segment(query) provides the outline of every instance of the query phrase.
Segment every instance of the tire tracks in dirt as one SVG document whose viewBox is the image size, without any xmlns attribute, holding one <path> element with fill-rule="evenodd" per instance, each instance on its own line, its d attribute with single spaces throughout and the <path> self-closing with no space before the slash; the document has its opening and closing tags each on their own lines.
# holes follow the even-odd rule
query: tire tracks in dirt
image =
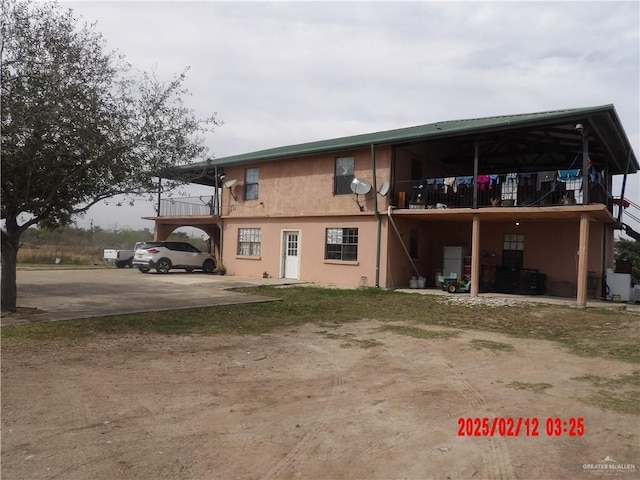
<svg viewBox="0 0 640 480">
<path fill-rule="evenodd" d="M 320 385 L 319 391 L 326 394 L 327 398 L 326 404 L 319 415 L 316 421 L 312 423 L 309 429 L 289 452 L 268 471 L 264 476 L 260 477 L 263 480 L 275 480 L 279 478 L 290 478 L 296 470 L 298 470 L 304 459 L 309 451 L 316 446 L 316 441 L 326 425 L 329 418 L 333 410 L 332 408 L 335 403 L 337 390 L 345 384 L 344 379 L 341 373 L 335 365 L 332 365 L 332 373 L 328 379 Z"/>
<path fill-rule="evenodd" d="M 509 452 L 505 441 L 502 436 L 496 435 L 497 436 L 478 437 L 478 441 L 487 443 L 480 443 L 483 461 L 487 470 L 485 478 L 489 480 L 508 480 L 517 478 L 513 469 Z M 467 417 L 473 417 L 477 418 L 490 417 L 490 415 L 486 408 L 484 396 L 478 391 L 462 376 L 454 370 L 453 365 L 447 364 L 449 368 L 445 373 L 448 382 L 462 394 L 464 398 L 468 400 L 472 408 L 469 411 Z"/>
</svg>

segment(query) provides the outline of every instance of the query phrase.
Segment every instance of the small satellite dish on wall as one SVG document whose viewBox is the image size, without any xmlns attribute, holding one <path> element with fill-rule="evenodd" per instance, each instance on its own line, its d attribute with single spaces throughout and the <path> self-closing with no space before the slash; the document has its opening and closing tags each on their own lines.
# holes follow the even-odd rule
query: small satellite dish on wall
<svg viewBox="0 0 640 480">
<path fill-rule="evenodd" d="M 229 189 L 229 192 L 233 198 L 233 199 L 237 201 L 237 199 L 233 192 L 232 187 L 236 185 L 237 181 L 237 179 L 230 179 L 223 183 L 224 187 Z"/>
<path fill-rule="evenodd" d="M 354 178 L 351 183 L 350 187 L 353 193 L 357 195 L 362 195 L 366 194 L 370 191 L 372 187 L 370 183 L 364 179 Z"/>
<path fill-rule="evenodd" d="M 389 191 L 390 185 L 388 181 L 384 181 L 381 185 L 378 191 L 378 194 L 382 196 L 386 196 L 387 195 Z"/>
</svg>

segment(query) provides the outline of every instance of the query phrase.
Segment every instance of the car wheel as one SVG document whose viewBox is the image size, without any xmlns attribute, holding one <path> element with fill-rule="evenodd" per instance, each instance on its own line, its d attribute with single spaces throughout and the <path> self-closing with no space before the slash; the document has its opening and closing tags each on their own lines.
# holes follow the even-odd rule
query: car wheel
<svg viewBox="0 0 640 480">
<path fill-rule="evenodd" d="M 172 266 L 172 265 L 170 260 L 166 258 L 161 258 L 156 264 L 156 272 L 164 274 L 168 273 Z"/>
<path fill-rule="evenodd" d="M 150 270 L 150 268 L 146 267 L 138 267 L 138 270 L 142 273 L 148 273 Z"/>
<path fill-rule="evenodd" d="M 120 261 L 116 261 L 115 264 L 116 268 L 122 269 L 123 268 L 127 265 L 127 262 Z"/>
<path fill-rule="evenodd" d="M 185 268 L 185 271 L 188 273 L 192 273 L 194 270 L 194 268 Z"/>
<path fill-rule="evenodd" d="M 456 283 L 452 283 L 448 285 L 447 290 L 450 293 L 456 293 L 458 290 L 458 286 Z"/>
<path fill-rule="evenodd" d="M 207 259 L 203 264 L 203 271 L 206 273 L 212 273 L 215 269 L 215 262 L 211 259 Z"/>
</svg>

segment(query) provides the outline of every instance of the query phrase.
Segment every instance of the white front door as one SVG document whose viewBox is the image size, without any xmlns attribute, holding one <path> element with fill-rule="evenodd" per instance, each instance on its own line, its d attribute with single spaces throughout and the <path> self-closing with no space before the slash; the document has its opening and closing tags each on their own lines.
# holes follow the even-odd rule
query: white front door
<svg viewBox="0 0 640 480">
<path fill-rule="evenodd" d="M 299 232 L 295 231 L 288 231 L 283 233 L 283 260 L 284 266 L 283 270 L 284 274 L 282 277 L 292 279 L 299 279 Z"/>
</svg>

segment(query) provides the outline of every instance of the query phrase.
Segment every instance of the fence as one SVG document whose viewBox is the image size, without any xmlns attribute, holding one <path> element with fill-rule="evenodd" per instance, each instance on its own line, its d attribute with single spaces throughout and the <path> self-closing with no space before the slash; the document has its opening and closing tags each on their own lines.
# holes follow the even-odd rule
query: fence
<svg viewBox="0 0 640 480">
<path fill-rule="evenodd" d="M 220 214 L 219 205 L 215 196 L 199 196 L 197 197 L 183 197 L 160 200 L 160 212 L 157 214 L 162 217 L 165 216 L 217 216 Z"/>
</svg>

